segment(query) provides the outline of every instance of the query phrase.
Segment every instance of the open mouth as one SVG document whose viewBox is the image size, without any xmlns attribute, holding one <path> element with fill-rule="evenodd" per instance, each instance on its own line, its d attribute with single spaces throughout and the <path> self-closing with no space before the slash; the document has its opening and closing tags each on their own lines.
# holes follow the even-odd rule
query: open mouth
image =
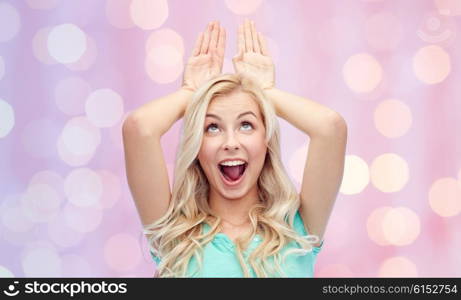
<svg viewBox="0 0 461 300">
<path fill-rule="evenodd" d="M 243 175 L 248 165 L 248 163 L 244 163 L 244 164 L 236 166 L 228 166 L 218 165 L 219 168 L 225 179 L 230 182 L 235 182 L 239 180 Z"/>
</svg>

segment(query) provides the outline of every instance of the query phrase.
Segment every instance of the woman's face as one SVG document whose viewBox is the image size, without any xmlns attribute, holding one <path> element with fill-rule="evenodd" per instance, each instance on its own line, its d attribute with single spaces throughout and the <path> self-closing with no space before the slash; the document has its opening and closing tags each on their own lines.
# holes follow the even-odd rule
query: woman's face
<svg viewBox="0 0 461 300">
<path fill-rule="evenodd" d="M 245 197 L 250 191 L 254 192 L 258 190 L 256 184 L 264 164 L 267 148 L 265 141 L 265 129 L 259 107 L 248 93 L 237 91 L 228 95 L 216 97 L 210 102 L 205 119 L 203 141 L 198 156 L 198 160 L 208 179 L 211 193 L 217 193 L 227 199 L 235 199 Z M 225 176 L 223 172 L 226 167 L 222 167 L 221 162 L 229 159 L 233 160 L 238 159 L 245 161 L 245 168 L 240 167 L 241 172 L 244 168 L 243 175 L 239 176 L 240 172 L 236 175 L 239 179 L 235 180 L 235 172 L 232 177 Z M 239 170 L 236 166 L 234 172 Z"/>
</svg>

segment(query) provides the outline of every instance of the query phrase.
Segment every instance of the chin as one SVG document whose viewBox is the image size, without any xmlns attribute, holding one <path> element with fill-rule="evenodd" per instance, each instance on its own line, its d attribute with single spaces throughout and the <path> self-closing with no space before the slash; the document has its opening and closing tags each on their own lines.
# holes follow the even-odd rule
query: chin
<svg viewBox="0 0 461 300">
<path fill-rule="evenodd" d="M 233 199 L 240 199 L 244 197 L 247 193 L 247 191 L 246 189 L 232 190 L 221 189 L 221 193 L 220 193 L 224 198 L 232 200 Z"/>
</svg>

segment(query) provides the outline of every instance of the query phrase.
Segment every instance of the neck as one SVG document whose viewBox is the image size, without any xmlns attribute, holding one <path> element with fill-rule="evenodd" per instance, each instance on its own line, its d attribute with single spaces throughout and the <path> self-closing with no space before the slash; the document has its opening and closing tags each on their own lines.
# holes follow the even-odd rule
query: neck
<svg viewBox="0 0 461 300">
<path fill-rule="evenodd" d="M 236 223 L 232 221 L 232 222 L 222 217 L 221 216 L 221 220 L 225 223 L 232 225 L 234 227 L 241 227 L 250 223 L 250 219 L 248 217 L 247 219 L 243 221 L 238 221 L 240 222 Z"/>
<path fill-rule="evenodd" d="M 258 197 L 257 190 L 251 191 L 244 196 L 240 198 L 236 198 L 230 199 L 224 197 L 215 191 L 210 189 L 209 200 L 209 204 L 212 211 L 224 221 L 234 226 L 241 226 L 250 222 L 249 217 L 249 212 L 252 207 L 256 204 L 260 202 Z"/>
</svg>

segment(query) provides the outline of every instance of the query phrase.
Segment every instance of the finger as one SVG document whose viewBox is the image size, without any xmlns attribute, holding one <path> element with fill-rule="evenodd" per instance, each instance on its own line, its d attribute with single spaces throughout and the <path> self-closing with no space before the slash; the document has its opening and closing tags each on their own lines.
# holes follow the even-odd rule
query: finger
<svg viewBox="0 0 461 300">
<path fill-rule="evenodd" d="M 218 46 L 217 47 L 218 53 L 220 57 L 223 57 L 224 55 L 226 40 L 226 32 L 224 28 L 220 26 L 218 42 Z"/>
<path fill-rule="evenodd" d="M 253 20 L 251 23 L 251 24 L 252 41 L 253 41 L 254 52 L 258 53 L 262 53 L 260 51 L 260 47 L 258 38 L 257 33 L 255 28 L 255 24 Z"/>
<path fill-rule="evenodd" d="M 245 40 L 245 48 L 247 52 L 253 52 L 253 48 L 251 34 L 250 25 L 249 20 L 245 20 L 244 30 Z"/>
<path fill-rule="evenodd" d="M 245 45 L 244 32 L 243 25 L 239 25 L 238 30 L 238 48 L 239 54 L 245 52 Z"/>
<path fill-rule="evenodd" d="M 195 56 L 199 55 L 203 39 L 204 34 L 201 32 L 198 37 L 195 44 L 192 55 Z"/>
<path fill-rule="evenodd" d="M 219 22 L 215 21 L 214 23 L 213 21 L 213 29 L 211 33 L 211 35 L 209 49 L 215 51 L 217 47 L 218 41 L 219 30 L 220 30 Z"/>
<path fill-rule="evenodd" d="M 259 32 L 258 33 L 258 38 L 260 45 L 261 49 L 261 53 L 264 55 L 268 56 L 269 54 L 267 44 L 265 39 L 263 35 Z"/>
<path fill-rule="evenodd" d="M 204 36 L 201 48 L 200 54 L 206 54 L 208 51 L 209 42 L 210 38 L 210 32 L 212 28 L 212 23 L 210 22 L 207 27 L 206 31 L 204 32 Z"/>
</svg>

